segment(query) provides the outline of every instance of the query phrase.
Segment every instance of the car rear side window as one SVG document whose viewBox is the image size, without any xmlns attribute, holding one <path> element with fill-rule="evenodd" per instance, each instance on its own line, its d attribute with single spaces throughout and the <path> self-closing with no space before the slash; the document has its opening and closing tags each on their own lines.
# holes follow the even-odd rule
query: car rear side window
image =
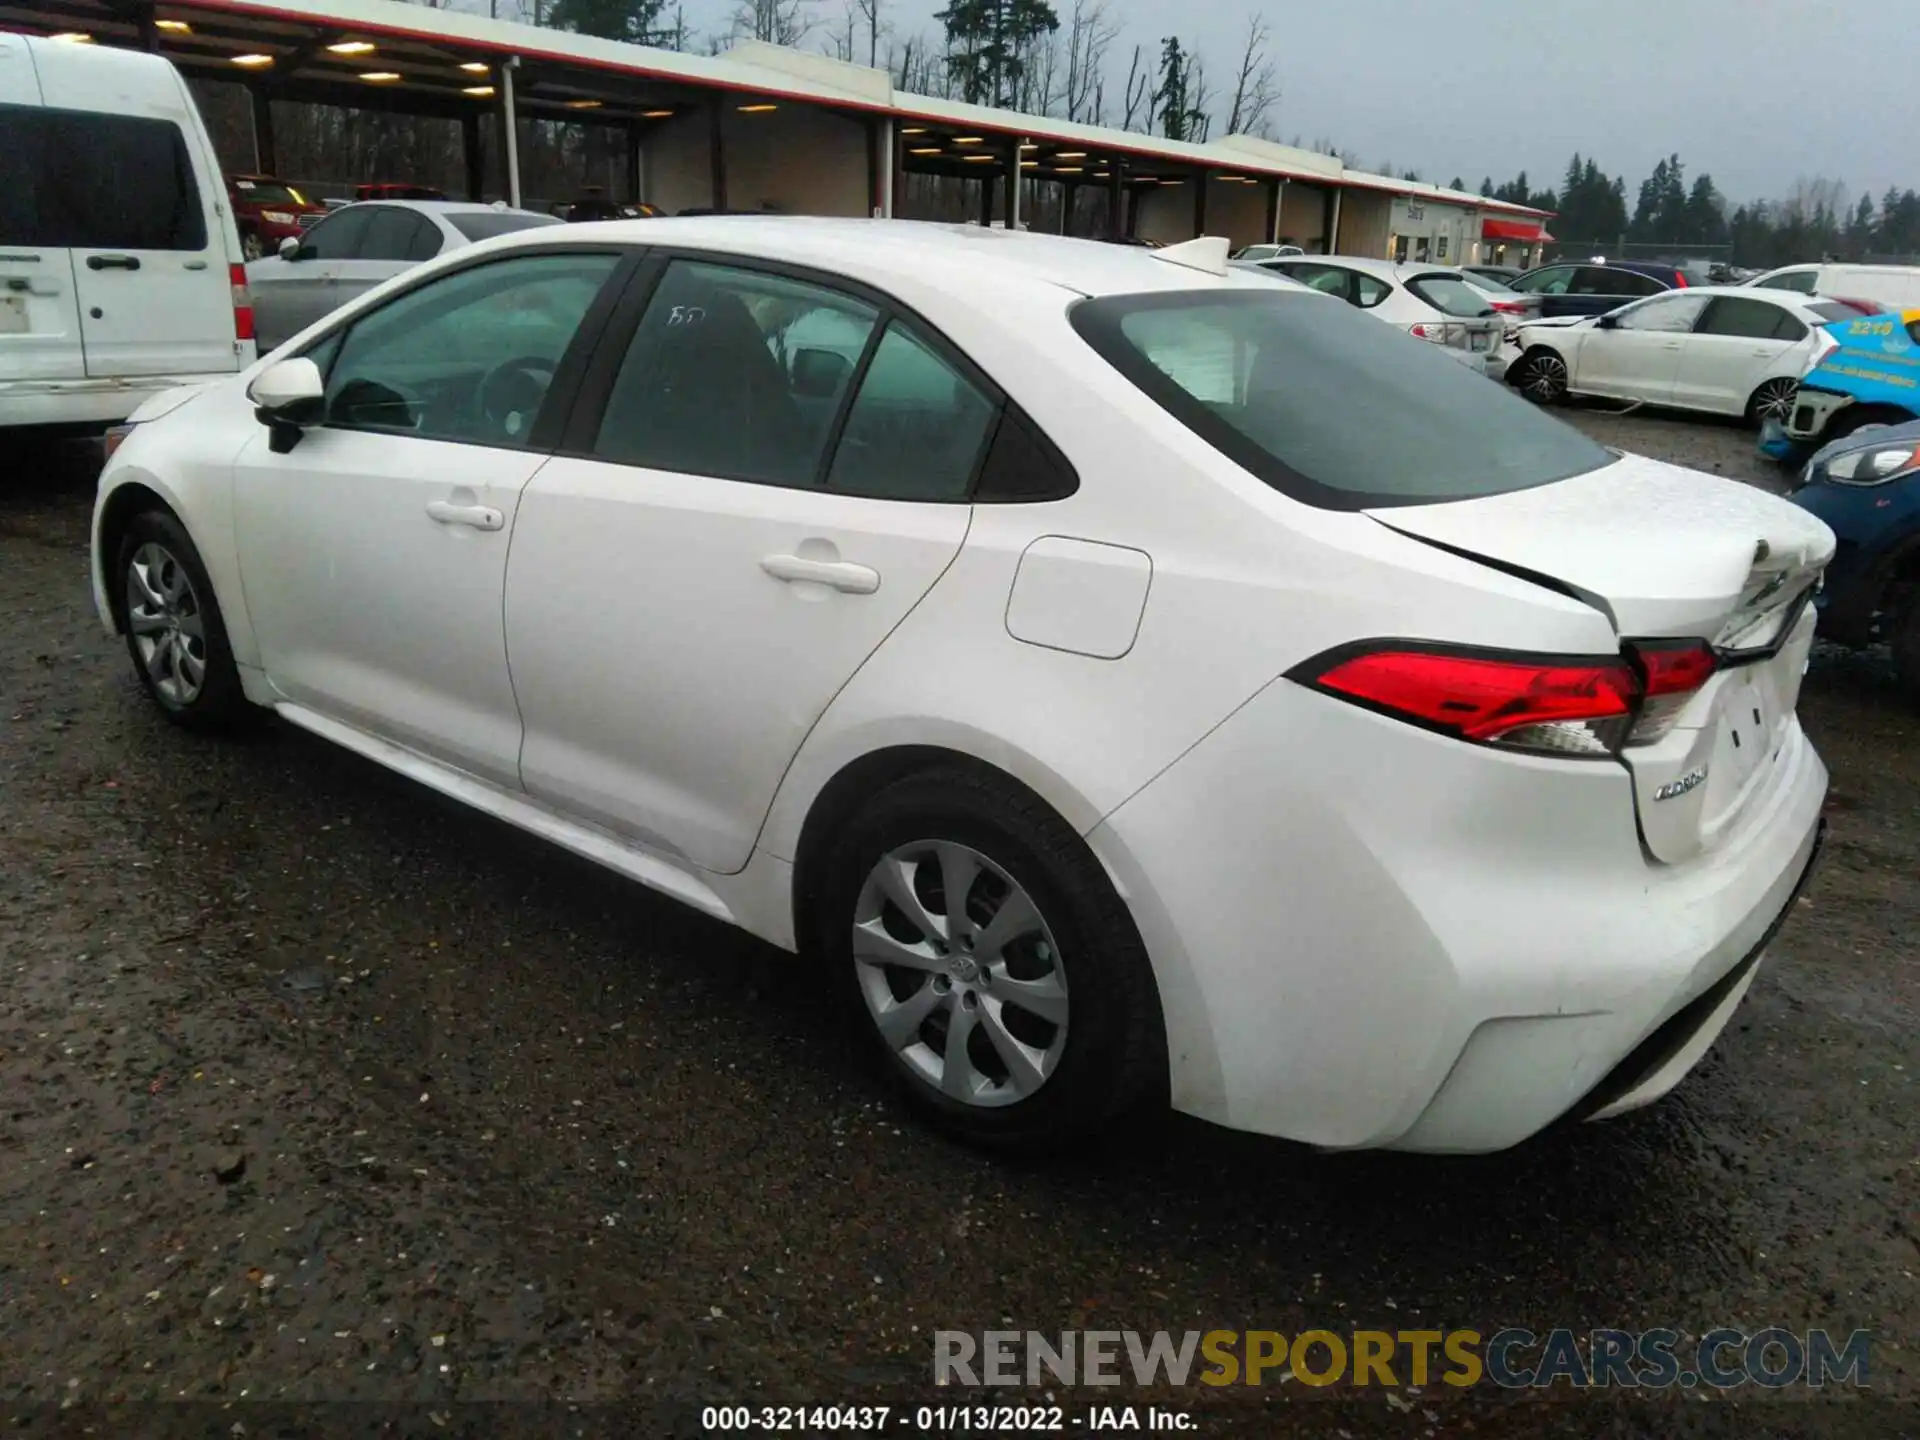
<svg viewBox="0 0 1920 1440">
<path fill-rule="evenodd" d="M 183 131 L 176 123 L 162 119 L 0 104 L 0 244 L 115 250 L 203 251 L 209 243 L 202 205 Z"/>
<path fill-rule="evenodd" d="M 429 258 L 437 252 L 437 245 L 424 256 L 414 254 L 416 248 L 424 243 L 420 231 L 433 232 L 432 224 L 413 211 L 391 206 L 370 206 L 370 215 L 365 232 L 359 243 L 355 258 L 371 261 L 401 262 Z"/>
<path fill-rule="evenodd" d="M 1843 320 L 1848 321 L 1858 318 L 1858 312 L 1851 306 L 1829 301 L 1817 301 L 1806 306 L 1810 311 L 1821 319 L 1823 323 L 1836 323 Z"/>
<path fill-rule="evenodd" d="M 1714 297 L 1696 328 L 1696 333 L 1750 339 L 1801 338 L 1806 333 L 1791 316 L 1778 306 L 1762 301 L 1731 296 Z M 1782 336 L 1777 333 L 1782 319 L 1793 322 L 1800 333 L 1794 336 Z"/>
<path fill-rule="evenodd" d="M 1296 499 L 1333 510 L 1431 503 L 1524 490 L 1611 464 L 1612 453 L 1430 345 L 1411 344 L 1395 328 L 1313 296 L 1235 289 L 1114 297 L 1083 301 L 1072 310 L 1072 323 L 1091 347 L 1177 420 L 1255 476 Z"/>
<path fill-rule="evenodd" d="M 828 489 L 879 498 L 958 501 L 966 499 L 997 412 L 994 403 L 897 319 L 888 326 L 867 368 L 843 428 L 828 476 Z"/>
</svg>

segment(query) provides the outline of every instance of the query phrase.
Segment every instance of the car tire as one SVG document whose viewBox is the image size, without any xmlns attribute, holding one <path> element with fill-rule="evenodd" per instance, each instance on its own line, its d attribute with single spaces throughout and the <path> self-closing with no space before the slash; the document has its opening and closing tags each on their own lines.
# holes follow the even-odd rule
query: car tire
<svg viewBox="0 0 1920 1440">
<path fill-rule="evenodd" d="M 1776 419 L 1784 425 L 1791 419 L 1798 388 L 1798 381 L 1790 377 L 1775 377 L 1762 383 L 1751 396 L 1746 406 L 1745 417 L 1748 424 L 1757 429 L 1763 427 L 1767 419 Z"/>
<path fill-rule="evenodd" d="M 249 230 L 241 233 L 241 245 L 244 262 L 251 262 L 263 258 L 265 251 L 263 239 L 258 232 Z"/>
<path fill-rule="evenodd" d="M 1547 347 L 1536 347 L 1524 353 L 1514 368 L 1514 383 L 1529 400 L 1542 405 L 1560 403 L 1567 398 L 1569 374 L 1564 359 Z"/>
<path fill-rule="evenodd" d="M 958 766 L 908 776 L 876 795 L 843 830 L 825 863 L 816 948 L 845 994 L 849 1016 L 913 1108 L 969 1143 L 1030 1152 L 1091 1137 L 1165 1088 L 1164 1033 L 1151 966 L 1131 915 L 1086 843 L 1041 799 L 991 772 Z M 967 891 L 958 927 L 947 913 L 946 883 L 956 875 Z"/>
<path fill-rule="evenodd" d="M 242 723 L 256 713 L 245 697 L 218 601 L 196 547 L 177 518 L 165 510 L 149 510 L 131 520 L 120 545 L 113 580 L 130 658 L 142 687 L 167 720 L 191 729 L 223 729 Z"/>
</svg>

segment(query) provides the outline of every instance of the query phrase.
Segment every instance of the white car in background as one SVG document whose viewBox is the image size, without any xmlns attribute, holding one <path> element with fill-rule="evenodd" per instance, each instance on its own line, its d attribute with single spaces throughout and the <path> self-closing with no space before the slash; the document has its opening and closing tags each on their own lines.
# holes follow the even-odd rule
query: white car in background
<svg viewBox="0 0 1920 1440">
<path fill-rule="evenodd" d="M 1827 776 L 1794 709 L 1833 533 L 1806 512 L 1746 485 L 1615 452 L 1354 309 L 1228 265 L 1223 239 L 1150 250 L 962 225 L 721 217 L 546 227 L 441 258 L 316 326 L 230 384 L 155 400 L 120 434 L 100 479 L 92 548 L 95 601 L 159 712 L 182 725 L 229 725 L 262 709 L 807 958 L 916 1107 L 978 1142 L 1047 1147 L 1155 1098 L 1222 1124 L 1330 1147 L 1497 1150 L 1567 1116 L 1596 1118 L 1649 1103 L 1677 1083 L 1725 1026 L 1814 861 Z"/>
<path fill-rule="evenodd" d="M 1920 267 L 1829 262 L 1822 264 L 1799 264 L 1778 268 L 1742 282 L 1746 287 L 1786 291 L 1852 302 L 1860 311 L 1901 311 L 1920 307 Z"/>
<path fill-rule="evenodd" d="M 1505 328 L 1486 295 L 1455 267 L 1338 256 L 1256 261 L 1259 268 L 1336 297 L 1417 338 L 1444 348 L 1453 358 L 1484 375 L 1503 377 L 1508 369 L 1500 354 Z"/>
<path fill-rule="evenodd" d="M 1550 404 L 1571 395 L 1602 397 L 1747 418 L 1753 424 L 1790 416 L 1799 382 L 1822 326 L 1857 317 L 1858 311 L 1842 302 L 1747 287 L 1691 287 L 1643 299 L 1602 316 L 1540 320 L 1519 329 L 1520 358 L 1509 377 L 1531 401 Z"/>
<path fill-rule="evenodd" d="M 1499 375 L 1505 376 L 1520 357 L 1519 332 L 1521 326 L 1541 317 L 1544 303 L 1540 296 L 1514 290 L 1502 280 L 1481 270 L 1463 267 L 1460 273 L 1466 283 L 1485 297 L 1488 304 L 1501 319 L 1503 327 L 1503 341 L 1500 351 Z"/>
<path fill-rule="evenodd" d="M 277 254 L 248 263 L 245 276 L 253 299 L 257 340 L 263 353 L 376 286 L 425 261 L 481 241 L 518 230 L 566 223 L 556 217 L 492 204 L 443 201 L 392 200 L 343 205 L 294 238 L 282 240 Z"/>
</svg>

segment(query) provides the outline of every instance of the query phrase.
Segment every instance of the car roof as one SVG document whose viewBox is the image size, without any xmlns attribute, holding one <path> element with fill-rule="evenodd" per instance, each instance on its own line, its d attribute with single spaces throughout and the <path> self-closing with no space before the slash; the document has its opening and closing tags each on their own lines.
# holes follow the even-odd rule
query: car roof
<svg viewBox="0 0 1920 1440">
<path fill-rule="evenodd" d="M 891 279 L 941 283 L 958 295 L 988 295 L 996 278 L 1035 280 L 1086 296 L 1263 285 L 1285 280 L 1284 275 L 1251 275 L 1229 263 L 1219 273 L 1166 260 L 1177 248 L 1157 250 L 1047 234 L 935 222 L 762 215 L 717 215 L 600 221 L 527 231 L 486 243 L 497 248 L 604 240 L 663 247 L 675 244 L 810 267 L 882 284 Z"/>
<path fill-rule="evenodd" d="M 482 202 L 371 197 L 339 208 L 343 209 L 374 205 L 412 210 L 431 215 L 480 214 L 493 213 L 541 215 L 542 212 L 511 209 Z"/>
</svg>

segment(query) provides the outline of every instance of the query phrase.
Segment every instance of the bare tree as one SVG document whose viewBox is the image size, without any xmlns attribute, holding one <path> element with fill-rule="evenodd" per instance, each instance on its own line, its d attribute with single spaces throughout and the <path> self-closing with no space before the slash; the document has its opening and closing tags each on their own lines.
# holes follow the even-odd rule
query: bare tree
<svg viewBox="0 0 1920 1440">
<path fill-rule="evenodd" d="M 869 68 L 879 68 L 879 38 L 889 27 L 881 18 L 884 0 L 852 0 L 852 7 L 865 32 L 866 44 L 866 63 Z"/>
<path fill-rule="evenodd" d="M 1205 143 L 1210 136 L 1212 95 L 1206 76 L 1204 61 L 1195 56 L 1188 59 L 1188 88 L 1192 127 L 1188 137 L 1197 143 Z"/>
<path fill-rule="evenodd" d="M 1056 114 L 1056 104 L 1061 88 L 1060 73 L 1063 65 L 1061 40 L 1057 32 L 1040 37 L 1023 58 L 1014 108 L 1024 113 L 1039 115 Z"/>
<path fill-rule="evenodd" d="M 796 46 L 803 42 L 814 27 L 815 19 L 811 12 L 811 0 L 742 0 L 731 16 L 730 38 L 750 38 L 785 46 Z"/>
<path fill-rule="evenodd" d="M 1248 18 L 1245 40 L 1236 78 L 1227 127 L 1228 134 L 1249 134 L 1270 139 L 1270 114 L 1279 101 L 1279 89 L 1274 67 L 1266 52 L 1271 36 L 1266 22 L 1256 13 Z"/>
<path fill-rule="evenodd" d="M 1075 0 L 1066 38 L 1066 71 L 1062 100 L 1067 120 L 1099 123 L 1094 114 L 1096 94 L 1101 90 L 1108 49 L 1118 34 L 1118 27 L 1107 19 L 1104 0 Z"/>
<path fill-rule="evenodd" d="M 1124 91 L 1124 109 L 1121 128 L 1130 131 L 1135 130 L 1152 131 L 1155 118 L 1155 70 L 1152 62 L 1145 57 L 1142 47 L 1135 45 L 1131 58 Z"/>
</svg>

